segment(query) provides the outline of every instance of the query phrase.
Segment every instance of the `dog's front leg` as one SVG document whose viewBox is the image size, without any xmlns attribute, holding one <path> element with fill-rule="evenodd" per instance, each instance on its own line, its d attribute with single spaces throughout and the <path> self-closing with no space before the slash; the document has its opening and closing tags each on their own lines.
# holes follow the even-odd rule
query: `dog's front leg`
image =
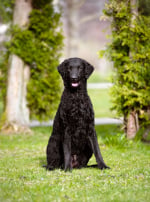
<svg viewBox="0 0 150 202">
<path fill-rule="evenodd" d="M 64 169 L 65 171 L 73 169 L 71 167 L 71 136 L 69 134 L 67 129 L 66 128 L 64 139 L 63 145 L 64 155 Z"/>
<path fill-rule="evenodd" d="M 102 169 L 109 168 L 105 163 L 101 154 L 97 139 L 96 133 L 95 130 L 90 134 L 92 135 L 89 135 L 89 140 L 91 144 L 93 152 L 95 156 L 98 166 L 98 168 Z"/>
</svg>

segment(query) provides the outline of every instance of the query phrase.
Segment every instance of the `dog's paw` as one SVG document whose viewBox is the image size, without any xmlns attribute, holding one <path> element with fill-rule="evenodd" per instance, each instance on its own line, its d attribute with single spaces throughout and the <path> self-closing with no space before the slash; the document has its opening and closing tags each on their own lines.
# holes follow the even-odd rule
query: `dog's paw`
<svg viewBox="0 0 150 202">
<path fill-rule="evenodd" d="M 51 171 L 55 169 L 54 167 L 50 165 L 46 165 L 45 167 L 47 168 L 45 169 Z"/>
<path fill-rule="evenodd" d="M 102 164 L 98 165 L 98 168 L 102 170 L 105 169 L 110 169 L 110 167 L 105 164 Z"/>
<path fill-rule="evenodd" d="M 71 173 L 72 169 L 70 166 L 65 166 L 64 169 L 65 173 L 66 172 L 70 171 Z"/>
</svg>

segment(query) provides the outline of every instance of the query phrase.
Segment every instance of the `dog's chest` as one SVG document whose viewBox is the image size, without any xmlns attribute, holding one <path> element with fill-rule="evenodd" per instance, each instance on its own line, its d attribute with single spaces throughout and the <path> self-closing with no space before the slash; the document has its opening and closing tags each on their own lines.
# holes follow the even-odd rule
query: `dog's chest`
<svg viewBox="0 0 150 202">
<path fill-rule="evenodd" d="M 93 114 L 92 107 L 89 97 L 86 95 L 70 95 L 66 97 L 65 96 L 65 101 L 63 105 L 62 104 L 62 108 L 61 112 L 63 113 L 62 116 L 62 117 L 66 117 L 65 118 L 68 123 L 80 124 L 82 125 L 83 123 L 84 122 L 92 118 L 93 118 Z"/>
</svg>

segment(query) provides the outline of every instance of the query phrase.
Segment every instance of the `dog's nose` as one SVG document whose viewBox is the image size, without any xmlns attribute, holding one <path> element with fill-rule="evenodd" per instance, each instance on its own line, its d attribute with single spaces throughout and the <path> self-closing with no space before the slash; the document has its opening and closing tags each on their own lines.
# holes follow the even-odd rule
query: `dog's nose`
<svg viewBox="0 0 150 202">
<path fill-rule="evenodd" d="M 78 71 L 76 67 L 72 67 L 70 74 L 70 78 L 75 81 L 78 80 Z"/>
<path fill-rule="evenodd" d="M 70 75 L 71 80 L 75 82 L 76 81 L 78 80 L 78 76 L 76 72 L 72 71 Z"/>
<path fill-rule="evenodd" d="M 77 82 L 78 80 L 78 78 L 77 77 L 73 77 L 70 79 L 74 82 Z"/>
</svg>

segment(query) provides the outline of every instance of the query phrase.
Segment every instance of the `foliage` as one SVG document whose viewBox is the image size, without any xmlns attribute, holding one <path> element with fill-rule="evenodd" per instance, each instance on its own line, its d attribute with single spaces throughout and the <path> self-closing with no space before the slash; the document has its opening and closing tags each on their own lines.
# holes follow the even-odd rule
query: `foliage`
<svg viewBox="0 0 150 202">
<path fill-rule="evenodd" d="M 6 66 L 8 65 L 8 54 L 7 54 L 2 51 L 0 51 L 1 56 L 0 57 L 0 84 L 1 82 L 0 89 L 0 100 L 2 100 L 4 104 L 5 101 L 6 89 L 7 77 L 6 79 L 7 70 Z M 0 103 L 1 107 L 2 105 L 2 103 Z"/>
<path fill-rule="evenodd" d="M 106 7 L 104 13 L 108 16 L 112 18 L 112 42 L 108 46 L 107 50 L 99 53 L 102 54 L 106 54 L 110 60 L 112 60 L 114 63 L 115 74 L 113 76 L 113 81 L 114 85 L 111 91 L 113 104 L 113 109 L 117 111 L 118 115 L 125 116 L 132 110 L 136 110 L 142 123 L 146 123 L 148 119 L 146 112 L 150 105 L 150 98 L 149 94 L 150 90 L 150 71 L 149 67 L 150 61 L 150 21 L 149 17 L 144 16 L 139 14 L 134 20 L 131 12 L 131 8 L 130 1 L 122 0 L 124 1 L 116 0 L 110 0 Z"/>
<path fill-rule="evenodd" d="M 113 143 L 108 145 L 103 143 L 106 137 L 113 136 L 117 133 L 120 133 L 119 129 L 115 126 L 105 125 L 107 126 L 99 126 L 96 128 L 98 135 L 98 139 L 100 143 L 101 151 L 107 164 L 112 168 L 108 170 L 99 170 L 95 168 L 87 168 L 75 170 L 71 172 L 66 172 L 59 170 L 51 171 L 47 171 L 41 166 L 46 163 L 45 151 L 50 133 L 50 128 L 33 128 L 33 134 L 27 135 L 21 134 L 10 136 L 0 134 L 0 160 L 1 164 L 0 169 L 0 201 L 9 201 L 13 202 L 20 201 L 46 202 L 47 201 L 68 201 L 79 202 L 77 201 L 96 202 L 100 201 L 105 202 L 111 201 L 138 202 L 148 202 L 150 197 L 149 187 L 150 185 L 150 168 L 149 170 L 150 162 L 149 156 L 150 154 L 149 145 L 144 145 L 141 143 L 134 143 L 126 145 L 118 146 L 119 142 L 115 144 Z M 90 165 L 96 163 L 93 156 L 89 163 Z"/>
<path fill-rule="evenodd" d="M 7 0 L 3 1 L 5 0 L 0 0 L 0 21 L 1 23 L 5 23 L 9 22 L 12 17 L 12 13 L 14 2 L 14 0 Z"/>
<path fill-rule="evenodd" d="M 27 96 L 28 104 L 30 111 L 31 117 L 41 120 L 45 120 L 50 118 L 53 114 L 53 112 L 58 104 L 58 102 L 60 95 L 60 78 L 57 72 L 56 66 L 58 66 L 62 45 L 63 37 L 60 29 L 58 28 L 61 26 L 59 13 L 55 13 L 52 4 L 51 0 L 44 1 L 39 1 L 33 1 L 34 8 L 30 15 L 30 21 L 27 29 L 21 30 L 18 26 L 13 26 L 12 33 L 12 39 L 7 46 L 9 52 L 17 55 L 22 58 L 24 62 L 30 66 L 31 71 L 30 80 L 28 86 L 28 92 Z"/>
<path fill-rule="evenodd" d="M 6 76 L 7 72 L 7 68 L 6 68 L 8 64 L 8 55 L 9 54 L 5 53 L 4 45 L 1 41 L 0 46 L 0 85 L 1 83 L 0 88 L 0 100 L 3 100 L 3 102 L 5 101 L 6 87 L 6 80 L 7 80 Z M 6 1 L 0 0 L 0 23 L 2 23 L 2 24 L 10 22 L 11 19 L 12 21 L 12 14 L 14 2 L 14 0 L 4 0 Z"/>
<path fill-rule="evenodd" d="M 33 8 L 37 9 L 41 9 L 47 5 L 52 3 L 54 1 L 52 0 L 33 0 L 32 3 Z"/>
<path fill-rule="evenodd" d="M 148 0 L 146 0 L 142 1 L 144 0 L 139 0 L 139 4 L 138 8 L 139 12 L 143 15 L 148 16 L 150 15 L 150 1 Z"/>
</svg>

